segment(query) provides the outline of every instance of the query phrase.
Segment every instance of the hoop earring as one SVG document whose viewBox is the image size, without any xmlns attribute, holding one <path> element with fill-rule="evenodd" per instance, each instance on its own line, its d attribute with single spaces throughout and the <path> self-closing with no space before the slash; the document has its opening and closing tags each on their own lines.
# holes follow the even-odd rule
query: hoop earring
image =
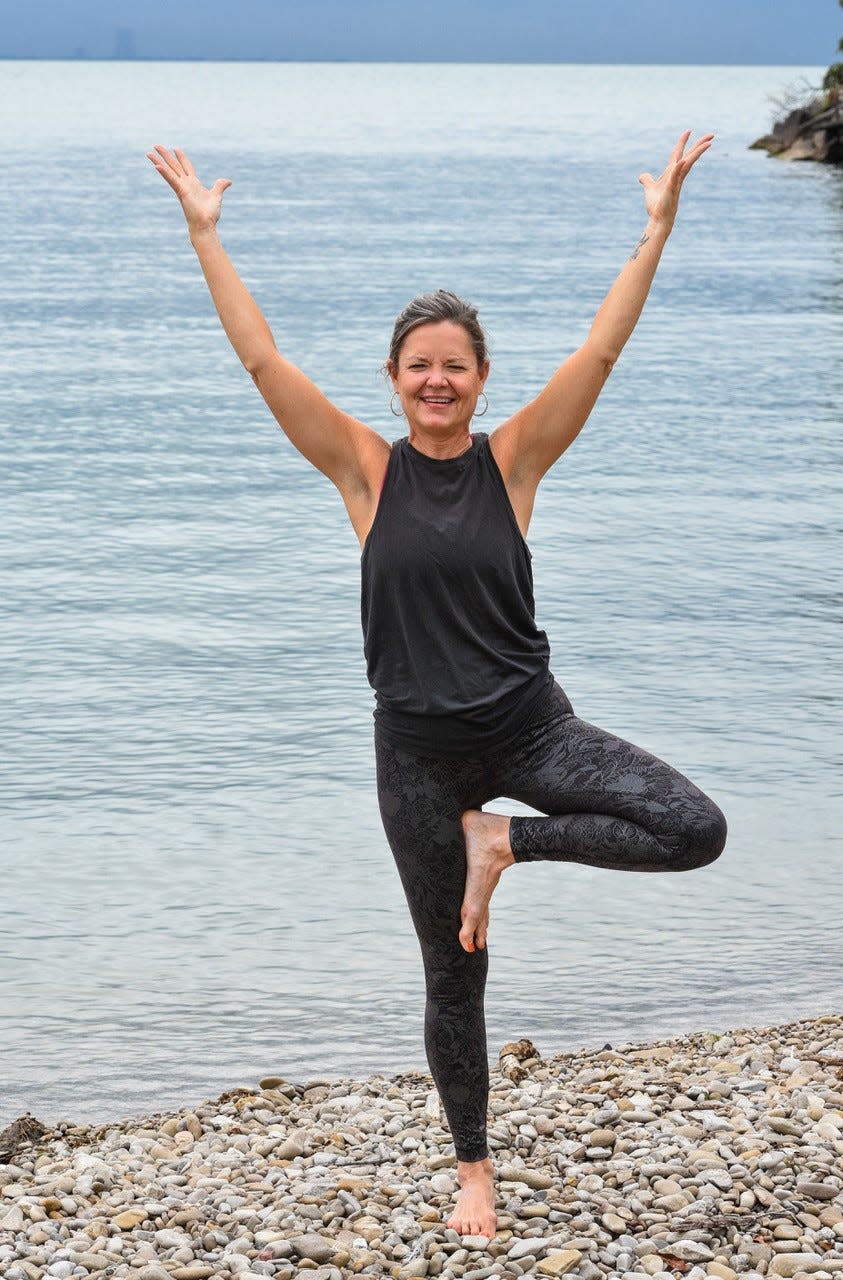
<svg viewBox="0 0 843 1280">
<path fill-rule="evenodd" d="M 389 404 L 390 410 L 393 415 L 397 417 L 403 417 L 404 415 L 403 409 L 396 410 L 393 403 L 395 398 L 398 394 L 395 390 L 391 397 Z"/>
<path fill-rule="evenodd" d="M 487 412 L 489 407 L 488 399 L 485 392 L 481 391 L 480 395 L 482 395 L 484 399 L 485 403 L 484 409 L 480 412 L 476 412 L 473 416 L 480 417 L 484 416 Z"/>
</svg>

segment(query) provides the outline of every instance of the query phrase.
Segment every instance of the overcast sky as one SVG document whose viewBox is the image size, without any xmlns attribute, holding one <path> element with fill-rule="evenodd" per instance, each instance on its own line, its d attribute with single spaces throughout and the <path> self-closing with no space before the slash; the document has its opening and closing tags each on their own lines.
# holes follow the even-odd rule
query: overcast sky
<svg viewBox="0 0 843 1280">
<path fill-rule="evenodd" d="M 401 0 L 181 0 L 0 0 L 0 57 L 111 57 L 120 51 L 145 58 L 573 62 L 694 63 L 825 65 L 836 59 L 837 42 L 843 31 L 843 13 L 836 0 Z"/>
</svg>

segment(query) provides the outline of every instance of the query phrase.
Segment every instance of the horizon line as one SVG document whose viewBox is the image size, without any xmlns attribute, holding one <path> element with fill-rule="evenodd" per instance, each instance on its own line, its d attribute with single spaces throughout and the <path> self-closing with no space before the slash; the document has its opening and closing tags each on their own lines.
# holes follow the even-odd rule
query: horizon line
<svg viewBox="0 0 843 1280">
<path fill-rule="evenodd" d="M 224 65 L 229 64 L 307 64 L 339 65 L 498 66 L 599 66 L 730 67 L 826 67 L 826 62 L 765 62 L 679 61 L 640 61 L 636 59 L 609 62 L 585 58 L 577 59 L 427 59 L 393 57 L 389 58 L 325 57 L 212 57 L 172 55 L 134 55 L 130 57 L 120 57 L 113 55 L 78 55 L 44 56 L 33 54 L 12 55 L 0 53 L 0 62 L 113 63 L 204 63 Z"/>
</svg>

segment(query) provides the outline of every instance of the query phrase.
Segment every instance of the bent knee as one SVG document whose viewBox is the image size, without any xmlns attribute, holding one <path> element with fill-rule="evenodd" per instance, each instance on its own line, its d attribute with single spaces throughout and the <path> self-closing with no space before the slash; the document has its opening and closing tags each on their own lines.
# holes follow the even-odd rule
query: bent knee
<svg viewBox="0 0 843 1280">
<path fill-rule="evenodd" d="M 698 869 L 715 861 L 720 855 L 725 847 L 727 835 L 727 824 L 725 816 L 716 804 L 710 801 L 704 813 L 698 814 L 679 839 L 671 842 L 673 850 L 669 869 L 676 872 Z"/>
</svg>

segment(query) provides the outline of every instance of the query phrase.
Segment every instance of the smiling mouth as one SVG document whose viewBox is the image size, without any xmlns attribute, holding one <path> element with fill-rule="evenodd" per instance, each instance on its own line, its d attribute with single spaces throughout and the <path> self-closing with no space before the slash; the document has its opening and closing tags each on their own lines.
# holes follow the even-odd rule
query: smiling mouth
<svg viewBox="0 0 843 1280">
<path fill-rule="evenodd" d="M 453 398 L 441 397 L 421 397 L 423 403 L 435 405 L 447 405 L 454 402 Z"/>
</svg>

